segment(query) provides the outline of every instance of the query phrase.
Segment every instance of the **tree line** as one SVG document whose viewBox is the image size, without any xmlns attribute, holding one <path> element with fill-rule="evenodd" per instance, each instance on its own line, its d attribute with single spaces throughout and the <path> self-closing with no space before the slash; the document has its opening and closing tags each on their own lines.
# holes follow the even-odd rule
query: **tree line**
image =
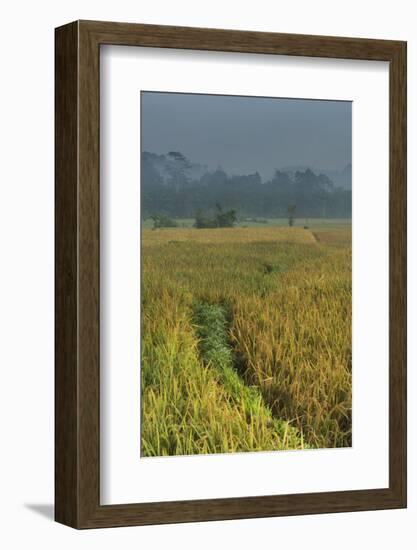
<svg viewBox="0 0 417 550">
<path fill-rule="evenodd" d="M 156 215 L 174 218 L 195 218 L 197 227 L 199 222 L 214 205 L 221 205 L 223 212 L 217 212 L 212 218 L 212 223 L 217 223 L 214 216 L 233 211 L 235 216 L 268 218 L 287 217 L 289 208 L 294 205 L 297 217 L 338 218 L 351 218 L 351 190 L 335 186 L 327 175 L 314 173 L 311 169 L 288 172 L 277 169 L 271 179 L 264 182 L 258 172 L 247 175 L 230 175 L 220 168 L 214 171 L 203 170 L 200 166 L 189 162 L 180 152 L 172 152 L 167 155 L 157 155 L 143 151 L 141 168 L 142 218 L 148 218 Z"/>
</svg>

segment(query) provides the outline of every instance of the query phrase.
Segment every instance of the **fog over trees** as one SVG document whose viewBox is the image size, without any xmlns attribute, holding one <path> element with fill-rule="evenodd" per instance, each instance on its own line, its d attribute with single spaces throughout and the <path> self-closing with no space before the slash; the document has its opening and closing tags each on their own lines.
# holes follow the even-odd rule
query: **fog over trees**
<svg viewBox="0 0 417 550">
<path fill-rule="evenodd" d="M 164 154 L 157 154 L 144 150 L 141 155 L 142 219 L 157 215 L 162 215 L 174 218 L 194 218 L 197 213 L 212 210 L 219 204 L 225 211 L 233 209 L 239 217 L 270 218 L 287 217 L 289 206 L 295 205 L 297 217 L 334 218 L 351 218 L 351 165 L 347 164 L 339 170 L 314 170 L 306 166 L 278 168 L 270 179 L 263 179 L 260 175 L 261 169 L 251 174 L 231 174 L 219 167 L 214 170 L 185 157 L 180 151 L 171 151 Z"/>
</svg>

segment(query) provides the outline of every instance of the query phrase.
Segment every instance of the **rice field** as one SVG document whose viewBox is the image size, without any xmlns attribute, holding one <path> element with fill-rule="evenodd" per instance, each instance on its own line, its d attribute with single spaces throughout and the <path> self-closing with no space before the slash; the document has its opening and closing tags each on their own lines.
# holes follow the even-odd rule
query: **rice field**
<svg viewBox="0 0 417 550">
<path fill-rule="evenodd" d="M 141 456 L 155 456 L 338 447 L 351 446 L 351 225 L 339 224 L 317 225 L 308 229 L 268 224 L 252 227 L 197 229 L 186 227 L 153 230 L 142 228 L 141 386 Z"/>
</svg>

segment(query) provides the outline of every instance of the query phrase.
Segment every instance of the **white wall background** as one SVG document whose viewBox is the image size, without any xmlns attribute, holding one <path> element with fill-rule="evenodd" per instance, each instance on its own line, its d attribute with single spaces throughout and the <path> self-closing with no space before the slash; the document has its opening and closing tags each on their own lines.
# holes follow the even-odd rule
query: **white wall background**
<svg viewBox="0 0 417 550">
<path fill-rule="evenodd" d="M 244 548 L 280 546 L 295 548 L 346 549 L 369 546 L 380 549 L 396 547 L 407 549 L 415 548 L 417 509 L 417 338 L 417 292 L 413 282 L 417 280 L 417 156 L 417 12 L 413 0 L 336 2 L 329 0 L 268 1 L 218 0 L 199 2 L 153 0 L 145 3 L 122 0 L 77 0 L 56 2 L 11 0 L 1 5 L 0 124 L 0 361 L 3 377 L 0 386 L 0 516 L 2 520 L 0 543 L 6 549 L 31 547 L 40 548 L 133 548 Z M 54 27 L 79 18 L 120 21 L 332 35 L 400 39 L 408 41 L 409 157 L 409 510 L 237 521 L 77 532 L 52 522 L 53 475 L 53 227 Z"/>
</svg>

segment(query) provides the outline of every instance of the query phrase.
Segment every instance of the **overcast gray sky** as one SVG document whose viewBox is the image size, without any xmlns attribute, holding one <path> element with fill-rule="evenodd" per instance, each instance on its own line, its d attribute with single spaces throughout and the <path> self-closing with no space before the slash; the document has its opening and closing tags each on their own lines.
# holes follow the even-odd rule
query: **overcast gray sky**
<svg viewBox="0 0 417 550">
<path fill-rule="evenodd" d="M 343 169 L 351 160 L 351 102 L 207 95 L 148 92 L 141 92 L 142 138 L 141 144 L 142 150 L 165 155 L 168 151 L 179 151 L 194 162 L 205 164 L 214 169 L 220 166 L 230 174 L 246 174 L 258 171 L 264 179 L 270 177 L 275 169 L 292 166 L 307 166 L 318 169 Z"/>
</svg>

